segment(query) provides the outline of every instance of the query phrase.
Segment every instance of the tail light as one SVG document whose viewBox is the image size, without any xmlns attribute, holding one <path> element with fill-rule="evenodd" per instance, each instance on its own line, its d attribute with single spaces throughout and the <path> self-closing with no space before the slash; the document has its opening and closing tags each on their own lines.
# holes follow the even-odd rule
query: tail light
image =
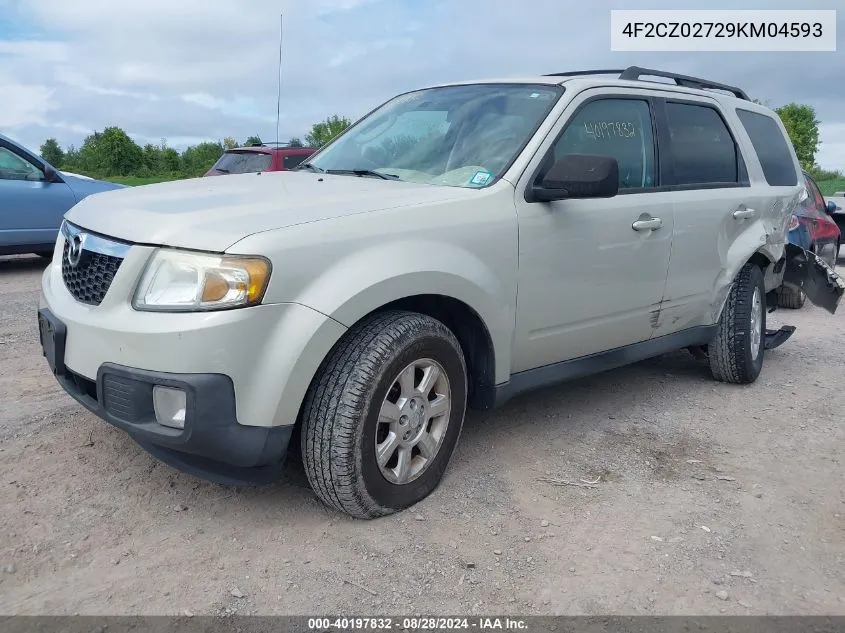
<svg viewBox="0 0 845 633">
<path fill-rule="evenodd" d="M 789 227 L 788 231 L 789 230 L 790 231 L 794 230 L 798 228 L 800 223 L 799 222 L 798 216 L 793 214 L 791 217 Z"/>
</svg>

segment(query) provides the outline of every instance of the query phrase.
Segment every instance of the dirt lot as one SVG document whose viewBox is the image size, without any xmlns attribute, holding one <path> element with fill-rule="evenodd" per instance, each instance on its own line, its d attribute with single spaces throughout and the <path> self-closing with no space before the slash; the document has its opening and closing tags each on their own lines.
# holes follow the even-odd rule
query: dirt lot
<svg viewBox="0 0 845 633">
<path fill-rule="evenodd" d="M 705 367 L 682 352 L 519 398 L 498 412 L 470 415 L 448 474 L 438 490 L 413 511 L 372 522 L 355 521 L 325 509 L 311 495 L 300 464 L 293 464 L 284 483 L 262 489 L 235 489 L 207 484 L 155 462 L 126 435 L 93 417 L 59 390 L 39 352 L 34 316 L 43 260 L 7 257 L 0 260 L 0 609 L 3 614 L 250 614 L 378 613 L 651 614 L 845 614 L 845 424 L 845 309 L 834 317 L 814 307 L 771 315 L 770 322 L 798 325 L 794 339 L 768 355 L 762 378 L 754 386 L 738 387 L 713 383 Z M 593 487 L 559 486 L 540 481 L 544 476 L 575 483 L 599 480 Z"/>
</svg>

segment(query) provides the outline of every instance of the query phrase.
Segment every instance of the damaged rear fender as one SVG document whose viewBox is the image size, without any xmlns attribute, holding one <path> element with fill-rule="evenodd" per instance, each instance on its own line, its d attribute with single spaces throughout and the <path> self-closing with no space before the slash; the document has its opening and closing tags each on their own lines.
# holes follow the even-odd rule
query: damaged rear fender
<svg viewBox="0 0 845 633">
<path fill-rule="evenodd" d="M 789 242 L 785 248 L 785 256 L 786 262 L 783 280 L 783 284 L 803 292 L 812 303 L 834 314 L 845 291 L 845 280 L 819 257 L 813 253 Z"/>
</svg>

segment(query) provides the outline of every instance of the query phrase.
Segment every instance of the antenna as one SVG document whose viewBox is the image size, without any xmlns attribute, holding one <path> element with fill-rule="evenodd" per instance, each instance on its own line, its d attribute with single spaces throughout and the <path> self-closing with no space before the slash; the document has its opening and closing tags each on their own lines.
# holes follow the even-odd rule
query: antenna
<svg viewBox="0 0 845 633">
<path fill-rule="evenodd" d="M 276 142 L 278 146 L 279 140 L 280 112 L 281 91 L 282 69 L 282 54 L 283 32 L 283 14 L 280 12 L 280 26 L 279 49 L 278 81 L 277 109 L 276 130 Z"/>
</svg>

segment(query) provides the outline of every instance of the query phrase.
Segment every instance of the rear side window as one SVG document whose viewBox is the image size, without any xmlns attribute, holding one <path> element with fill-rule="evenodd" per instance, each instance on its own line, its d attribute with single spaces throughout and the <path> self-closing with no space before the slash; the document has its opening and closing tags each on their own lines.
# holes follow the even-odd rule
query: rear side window
<svg viewBox="0 0 845 633">
<path fill-rule="evenodd" d="M 680 185 L 735 183 L 739 182 L 739 161 L 737 147 L 727 127 L 719 113 L 709 106 L 667 102 L 666 109 L 671 146 L 672 166 L 675 178 L 675 184 Z"/>
<path fill-rule="evenodd" d="M 799 183 L 795 167 L 789 147 L 778 124 L 772 117 L 751 111 L 738 109 L 737 115 L 749 136 L 760 161 L 767 183 L 771 186 L 793 186 Z"/>
<path fill-rule="evenodd" d="M 289 170 L 293 169 L 302 163 L 305 159 L 309 158 L 307 154 L 290 155 L 283 155 L 283 164 L 285 170 Z"/>
</svg>

